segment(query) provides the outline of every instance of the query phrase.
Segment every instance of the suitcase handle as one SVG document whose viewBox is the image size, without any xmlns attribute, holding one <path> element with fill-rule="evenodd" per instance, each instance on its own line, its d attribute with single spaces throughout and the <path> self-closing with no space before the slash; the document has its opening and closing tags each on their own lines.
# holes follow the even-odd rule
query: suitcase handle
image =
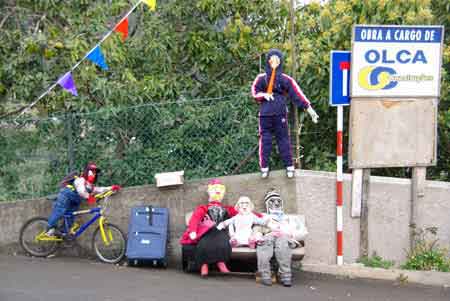
<svg viewBox="0 0 450 301">
<path fill-rule="evenodd" d="M 153 226 L 153 219 L 154 219 L 153 215 L 164 215 L 164 213 L 163 212 L 159 212 L 155 211 L 154 207 L 150 205 L 145 208 L 145 210 L 141 211 L 136 211 L 135 214 L 136 216 L 141 215 L 147 215 L 148 213 L 148 220 L 149 226 Z"/>
<path fill-rule="evenodd" d="M 153 224 L 153 209 L 151 205 L 149 207 L 148 205 L 149 215 L 149 219 L 148 217 L 149 223 L 149 225 L 152 226 Z"/>
<path fill-rule="evenodd" d="M 135 235 L 142 234 L 148 234 L 161 235 L 161 233 L 154 232 L 150 231 L 139 231 L 134 232 Z"/>
</svg>

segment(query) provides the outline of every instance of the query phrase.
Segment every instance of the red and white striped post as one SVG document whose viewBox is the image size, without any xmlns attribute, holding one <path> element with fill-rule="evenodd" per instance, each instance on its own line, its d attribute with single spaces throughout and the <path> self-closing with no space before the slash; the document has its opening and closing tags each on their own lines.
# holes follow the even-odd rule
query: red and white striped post
<svg viewBox="0 0 450 301">
<path fill-rule="evenodd" d="M 337 138 L 336 153 L 337 157 L 336 162 L 337 166 L 336 187 L 336 227 L 337 233 L 336 237 L 337 247 L 337 264 L 342 266 L 343 262 L 343 132 L 343 106 L 338 104 L 337 109 Z M 343 80 L 342 83 L 342 96 L 348 96 L 348 77 L 350 65 L 349 62 L 341 62 L 339 67 L 342 72 L 342 76 Z"/>
<path fill-rule="evenodd" d="M 343 106 L 339 105 L 337 108 L 337 144 L 336 148 L 337 160 L 337 166 L 336 189 L 336 208 L 337 246 L 337 264 L 342 266 L 343 262 L 343 165 L 343 156 L 342 158 L 343 150 L 343 137 L 342 133 L 343 125 Z"/>
</svg>

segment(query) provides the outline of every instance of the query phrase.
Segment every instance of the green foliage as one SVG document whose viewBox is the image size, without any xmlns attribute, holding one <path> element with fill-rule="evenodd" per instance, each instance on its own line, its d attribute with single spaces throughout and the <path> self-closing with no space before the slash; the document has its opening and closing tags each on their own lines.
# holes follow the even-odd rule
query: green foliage
<svg viewBox="0 0 450 301">
<path fill-rule="evenodd" d="M 381 268 L 388 269 L 394 266 L 395 262 L 393 261 L 385 260 L 374 252 L 372 256 L 371 257 L 365 256 L 361 258 L 358 262 L 362 263 L 364 266 L 377 268 Z"/>
<path fill-rule="evenodd" d="M 407 255 L 406 263 L 402 265 L 402 269 L 415 270 L 438 271 L 445 272 L 450 272 L 450 259 L 448 250 L 439 246 L 437 236 L 437 227 L 429 227 L 424 229 L 414 229 L 414 247 Z"/>
<path fill-rule="evenodd" d="M 4 130 L 0 137 L 1 174 L 0 179 L 0 200 L 35 197 L 55 193 L 62 177 L 70 170 L 82 170 L 84 163 L 94 160 L 104 170 L 98 184 L 103 185 L 118 183 L 127 186 L 135 186 L 154 182 L 154 173 L 178 170 L 185 170 L 185 175 L 188 179 L 221 176 L 233 173 L 243 159 L 255 148 L 257 136 L 257 118 L 252 109 L 245 106 L 250 100 L 248 95 L 238 93 L 232 97 L 227 97 L 125 107 L 106 108 L 93 113 L 56 115 L 46 119 L 17 119 L 16 128 Z M 257 154 L 253 153 L 246 165 L 240 167 L 239 172 L 250 172 L 258 169 Z M 280 168 L 282 163 L 278 159 L 273 162 L 272 166 Z"/>
<path fill-rule="evenodd" d="M 67 161 L 67 143 L 66 139 L 59 139 L 60 135 L 64 135 L 64 128 L 58 123 L 49 119 L 43 120 L 29 120 L 18 123 L 22 127 L 19 133 L 16 128 L 10 128 L 2 127 L 0 134 L 0 146 L 1 151 L 0 160 L 0 200 L 7 200 L 20 199 L 45 195 L 56 191 L 58 180 L 61 179 L 66 171 Z"/>
</svg>

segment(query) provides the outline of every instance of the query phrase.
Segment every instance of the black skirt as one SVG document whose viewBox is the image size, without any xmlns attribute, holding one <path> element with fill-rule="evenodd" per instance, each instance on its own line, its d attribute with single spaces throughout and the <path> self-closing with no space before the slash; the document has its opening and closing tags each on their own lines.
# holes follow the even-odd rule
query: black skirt
<svg viewBox="0 0 450 301">
<path fill-rule="evenodd" d="M 196 246 L 194 255 L 195 259 L 195 263 L 198 268 L 204 263 L 211 264 L 219 262 L 228 262 L 230 258 L 232 249 L 229 242 L 229 238 L 228 234 L 226 230 L 219 230 L 215 227 L 212 227 L 208 232 L 204 234 Z"/>
</svg>

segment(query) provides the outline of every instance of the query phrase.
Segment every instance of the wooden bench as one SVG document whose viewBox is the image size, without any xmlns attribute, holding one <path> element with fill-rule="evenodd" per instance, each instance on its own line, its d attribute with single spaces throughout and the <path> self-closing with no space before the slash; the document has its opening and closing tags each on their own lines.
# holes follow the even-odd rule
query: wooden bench
<svg viewBox="0 0 450 301">
<path fill-rule="evenodd" d="M 256 265 L 256 250 L 248 247 L 232 247 L 231 261 L 235 261 L 254 262 Z M 195 249 L 195 245 L 183 245 L 182 248 L 182 260 L 183 270 L 186 272 L 194 272 L 194 264 L 192 258 L 193 253 Z M 300 241 L 300 245 L 292 250 L 292 261 L 301 261 L 305 254 L 305 245 L 304 241 Z M 185 222 L 186 226 L 187 226 L 191 217 L 192 213 L 191 211 L 185 215 Z M 305 224 L 305 217 L 302 215 L 297 215 L 301 221 Z M 253 268 L 256 269 L 256 266 Z"/>
</svg>

